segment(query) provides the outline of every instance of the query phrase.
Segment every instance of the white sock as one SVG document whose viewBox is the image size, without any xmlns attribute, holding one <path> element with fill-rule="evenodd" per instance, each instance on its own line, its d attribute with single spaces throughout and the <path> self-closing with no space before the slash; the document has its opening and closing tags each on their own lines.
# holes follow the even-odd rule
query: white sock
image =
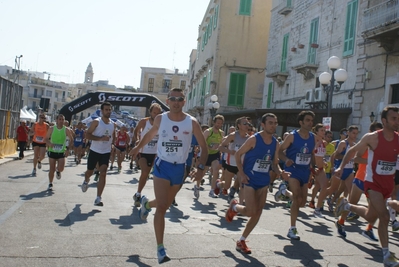
<svg viewBox="0 0 399 267">
<path fill-rule="evenodd" d="M 286 195 L 287 191 L 287 189 L 284 189 L 281 191 L 283 195 Z"/>
<path fill-rule="evenodd" d="M 241 236 L 240 239 L 240 241 L 245 241 L 247 239 L 243 236 Z"/>
<path fill-rule="evenodd" d="M 388 258 L 390 254 L 389 249 L 387 246 L 386 248 L 382 248 L 383 255 L 383 259 L 387 258 L 387 256 Z"/>
<path fill-rule="evenodd" d="M 141 193 L 137 192 L 136 192 L 135 196 L 136 194 L 136 196 L 141 197 Z"/>
<path fill-rule="evenodd" d="M 344 210 L 349 211 L 350 211 L 351 204 L 350 203 L 346 203 L 348 204 L 345 204 Z"/>
</svg>

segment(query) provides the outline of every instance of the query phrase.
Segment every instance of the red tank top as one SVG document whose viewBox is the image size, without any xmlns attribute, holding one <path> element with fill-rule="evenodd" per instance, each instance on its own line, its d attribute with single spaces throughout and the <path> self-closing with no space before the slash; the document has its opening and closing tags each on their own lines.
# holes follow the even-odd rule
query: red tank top
<svg viewBox="0 0 399 267">
<path fill-rule="evenodd" d="M 383 130 L 377 130 L 378 138 L 378 143 L 377 147 L 373 150 L 369 149 L 368 162 L 366 169 L 366 174 L 365 181 L 372 182 L 376 181 L 381 182 L 385 181 L 393 183 L 394 176 L 396 169 L 396 165 L 397 157 L 399 153 L 399 140 L 398 133 L 394 132 L 394 137 L 392 141 L 387 141 L 383 134 Z"/>
<path fill-rule="evenodd" d="M 119 132 L 117 137 L 116 144 L 117 147 L 125 147 L 127 144 L 127 133 L 122 134 Z"/>
</svg>

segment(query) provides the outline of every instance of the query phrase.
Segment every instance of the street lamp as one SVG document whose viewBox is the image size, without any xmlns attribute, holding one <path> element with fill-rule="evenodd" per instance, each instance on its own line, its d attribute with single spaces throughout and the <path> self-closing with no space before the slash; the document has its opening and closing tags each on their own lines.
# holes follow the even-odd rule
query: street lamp
<svg viewBox="0 0 399 267">
<path fill-rule="evenodd" d="M 210 111 L 211 116 L 212 118 L 215 117 L 217 111 L 220 107 L 220 103 L 216 101 L 218 101 L 218 99 L 217 95 L 212 95 L 210 98 L 211 101 L 208 104 L 208 108 Z"/>
<path fill-rule="evenodd" d="M 332 74 L 328 73 L 329 72 L 324 72 L 320 74 L 319 79 L 320 82 L 323 86 L 325 91 L 328 92 L 328 101 L 327 110 L 328 108 L 327 115 L 329 117 L 331 117 L 332 99 L 334 90 L 339 91 L 341 87 L 341 86 L 347 79 L 347 72 L 345 69 L 339 68 L 341 64 L 341 62 L 339 58 L 335 56 L 333 56 L 328 59 L 327 64 L 330 69 L 332 72 Z M 337 81 L 339 85 L 335 85 L 335 81 Z M 327 85 L 330 84 L 329 86 Z"/>
<path fill-rule="evenodd" d="M 371 112 L 370 117 L 369 115 L 370 121 L 372 124 L 375 120 L 375 116 L 373 112 Z"/>
</svg>

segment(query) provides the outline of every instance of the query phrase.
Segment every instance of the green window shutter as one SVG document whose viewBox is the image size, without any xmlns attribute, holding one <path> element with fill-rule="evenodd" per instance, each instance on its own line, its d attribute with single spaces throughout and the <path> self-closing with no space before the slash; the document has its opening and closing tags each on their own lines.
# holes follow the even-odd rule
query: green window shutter
<svg viewBox="0 0 399 267">
<path fill-rule="evenodd" d="M 230 81 L 228 99 L 228 106 L 234 106 L 243 107 L 244 103 L 245 88 L 246 82 L 246 74 L 236 73 L 231 73 L 230 76 Z"/>
<path fill-rule="evenodd" d="M 211 69 L 209 69 L 208 74 L 208 82 L 206 90 L 206 94 L 209 94 L 210 93 L 211 81 L 212 77 L 212 73 Z"/>
<path fill-rule="evenodd" d="M 251 12 L 252 0 L 240 0 L 239 15 L 245 15 L 250 16 L 251 14 Z"/>
<path fill-rule="evenodd" d="M 358 6 L 358 0 L 353 0 L 348 3 L 347 6 L 346 27 L 345 25 L 344 47 L 343 56 L 348 56 L 353 54 L 354 52 L 355 39 L 356 29 L 357 16 Z"/>
<path fill-rule="evenodd" d="M 268 88 L 267 103 L 266 108 L 270 108 L 271 107 L 272 95 L 273 88 L 273 84 L 274 83 L 270 82 L 269 81 Z"/>
<path fill-rule="evenodd" d="M 215 10 L 215 12 L 213 24 L 213 28 L 216 29 L 218 22 L 218 21 L 219 5 L 216 5 Z"/>
<path fill-rule="evenodd" d="M 199 40 L 197 43 L 197 55 L 196 59 L 199 59 L 200 49 L 201 45 Z"/>
<path fill-rule="evenodd" d="M 202 37 L 202 49 L 201 49 L 203 52 L 205 45 L 205 32 Z"/>
<path fill-rule="evenodd" d="M 287 7 L 291 7 L 292 3 L 292 0 L 287 0 Z"/>
<path fill-rule="evenodd" d="M 308 53 L 307 62 L 311 64 L 315 64 L 316 58 L 316 48 L 312 48 L 311 45 L 312 43 L 317 44 L 318 34 L 319 18 L 318 18 L 311 20 L 311 25 L 309 42 L 309 46 Z"/>
<path fill-rule="evenodd" d="M 284 35 L 283 40 L 283 44 L 281 60 L 281 66 L 280 71 L 282 72 L 286 72 L 287 70 L 287 63 L 288 47 L 289 33 L 288 33 Z"/>
<path fill-rule="evenodd" d="M 212 33 L 213 29 L 212 31 L 213 25 L 213 16 L 211 16 L 210 19 L 209 26 L 208 24 L 209 30 L 209 39 L 212 35 Z"/>
<path fill-rule="evenodd" d="M 191 100 L 192 92 L 190 91 L 189 93 L 188 100 Z"/>
</svg>

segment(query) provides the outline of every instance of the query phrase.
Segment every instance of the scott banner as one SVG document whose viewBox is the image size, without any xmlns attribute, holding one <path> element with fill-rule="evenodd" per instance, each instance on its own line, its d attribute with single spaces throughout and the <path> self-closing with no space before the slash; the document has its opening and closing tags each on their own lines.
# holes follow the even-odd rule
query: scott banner
<svg viewBox="0 0 399 267">
<path fill-rule="evenodd" d="M 168 111 L 170 109 L 156 97 L 152 95 L 144 93 L 128 93 L 110 92 L 106 92 L 96 91 L 98 92 L 89 93 L 69 103 L 62 107 L 59 113 L 65 116 L 65 120 L 71 121 L 73 115 L 78 113 L 94 105 L 100 104 L 104 102 L 109 102 L 113 105 L 128 106 L 133 106 L 144 107 L 149 108 L 152 103 L 156 103 L 160 104 L 164 111 Z"/>
</svg>

